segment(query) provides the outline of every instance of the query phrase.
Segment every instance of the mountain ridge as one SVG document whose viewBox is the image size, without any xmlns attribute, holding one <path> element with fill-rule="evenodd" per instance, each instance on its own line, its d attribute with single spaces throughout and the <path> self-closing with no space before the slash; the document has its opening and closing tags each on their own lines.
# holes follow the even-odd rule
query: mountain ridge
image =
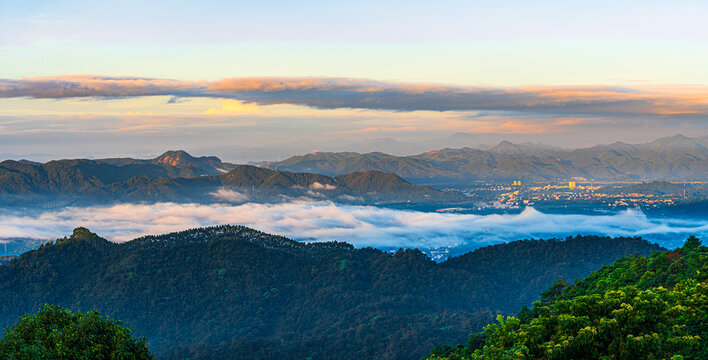
<svg viewBox="0 0 708 360">
<path fill-rule="evenodd" d="M 545 182 L 560 179 L 580 179 L 611 181 L 635 181 L 643 179 L 666 180 L 708 180 L 708 142 L 707 138 L 691 138 L 680 135 L 662 138 L 648 143 L 634 145 L 620 142 L 572 150 L 533 145 L 515 144 L 505 140 L 494 146 L 446 148 L 408 156 L 396 156 L 379 153 L 315 153 L 290 158 L 279 162 L 269 163 L 273 167 L 293 171 L 303 170 L 335 176 L 342 173 L 371 170 L 392 171 L 410 182 L 419 183 L 489 181 L 505 181 L 523 179 L 527 181 Z"/>
<path fill-rule="evenodd" d="M 303 243 L 240 226 L 216 226 L 141 238 L 123 243 L 112 243 L 80 227 L 69 236 L 28 252 L 0 267 L 0 326 L 44 303 L 54 303 L 73 310 L 101 309 L 104 314 L 123 320 L 138 336 L 147 336 L 152 350 L 164 359 L 218 359 L 226 356 L 244 359 L 280 358 L 287 359 L 349 359 L 372 358 L 384 359 L 421 358 L 437 343 L 463 342 L 468 333 L 478 330 L 498 313 L 513 313 L 530 300 L 529 296 L 515 292 L 508 294 L 500 284 L 525 283 L 529 292 L 546 288 L 561 274 L 567 278 L 585 276 L 589 270 L 632 252 L 647 254 L 662 248 L 637 238 L 581 237 L 574 241 L 529 241 L 507 247 L 500 245 L 459 258 L 455 264 L 436 263 L 420 251 L 410 249 L 387 253 L 371 248 L 357 248 L 345 243 Z M 524 267 L 516 249 L 522 249 L 538 266 L 532 271 L 512 271 L 518 266 Z M 480 265 L 492 250 L 505 270 Z M 586 258 L 586 265 L 576 266 L 580 258 Z M 589 248 L 596 256 L 584 257 Z M 386 347 L 393 341 L 395 348 Z"/>
<path fill-rule="evenodd" d="M 107 161 L 79 160 L 52 161 L 44 164 L 32 164 L 9 161 L 0 162 L 0 199 L 4 200 L 5 205 L 56 202 L 62 205 L 86 203 L 90 204 L 121 201 L 155 202 L 160 201 L 193 202 L 242 202 L 246 200 L 257 202 L 283 202 L 285 197 L 350 203 L 391 202 L 457 203 L 469 201 L 464 195 L 450 191 L 441 191 L 425 186 L 411 184 L 397 176 L 379 171 L 370 172 L 365 185 L 362 178 L 346 177 L 335 178 L 319 174 L 273 170 L 249 165 L 234 166 L 230 171 L 216 175 L 196 175 L 192 170 L 192 160 L 183 153 L 168 152 L 156 160 L 171 163 L 166 165 L 137 165 L 124 159 L 116 160 L 120 165 L 110 165 Z M 199 160 L 213 165 L 216 158 L 203 158 Z M 220 196 L 223 191 L 235 193 L 240 196 Z M 144 174 L 145 169 L 156 169 L 160 171 Z M 165 168 L 171 168 L 169 175 L 164 173 Z M 190 176 L 183 176 L 185 169 Z"/>
</svg>

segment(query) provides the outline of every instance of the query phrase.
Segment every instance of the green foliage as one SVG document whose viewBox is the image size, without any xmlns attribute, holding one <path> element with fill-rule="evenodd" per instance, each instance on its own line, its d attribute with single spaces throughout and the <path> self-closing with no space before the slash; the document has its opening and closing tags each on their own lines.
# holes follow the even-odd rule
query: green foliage
<svg viewBox="0 0 708 360">
<path fill-rule="evenodd" d="M 685 249 L 690 251 L 691 250 L 695 250 L 702 245 L 701 240 L 696 237 L 692 235 L 686 241 L 683 247 Z"/>
<path fill-rule="evenodd" d="M 100 315 L 96 311 L 72 313 L 56 305 L 44 305 L 36 314 L 22 316 L 18 322 L 5 330 L 0 341 L 0 358 L 8 360 L 41 359 L 63 360 L 96 359 L 124 360 L 135 359 L 151 359 L 155 358 L 149 353 L 145 338 L 134 338 L 128 328 L 122 327 L 120 323 Z"/>
<path fill-rule="evenodd" d="M 534 303 L 533 309 L 521 311 L 520 317 L 497 318 L 498 323 L 486 326 L 482 335 L 485 340 L 483 345 L 460 347 L 446 353 L 433 352 L 428 359 L 628 359 L 708 359 L 708 286 L 706 275 L 708 268 L 708 248 L 704 247 L 696 237 L 690 237 L 683 248 L 668 252 L 656 252 L 649 257 L 634 256 L 624 258 L 593 273 L 584 280 L 568 288 L 557 282 L 545 293 L 542 300 Z"/>
<path fill-rule="evenodd" d="M 538 294 L 560 277 L 570 278 L 583 277 L 601 266 L 629 253 L 638 252 L 645 254 L 661 248 L 638 238 L 575 237 L 566 240 L 524 241 L 487 247 L 438 264 L 417 250 L 400 250 L 392 254 L 369 248 L 359 249 L 344 243 L 302 243 L 237 226 L 218 226 L 158 236 L 150 236 L 119 244 L 109 242 L 83 229 L 77 229 L 71 236 L 25 254 L 0 269 L 0 326 L 9 326 L 9 321 L 46 303 L 58 304 L 76 310 L 99 309 L 124 321 L 136 334 L 150 339 L 151 350 L 165 358 L 218 359 L 227 358 L 250 359 L 398 359 L 421 358 L 436 344 L 452 344 L 465 341 L 469 333 L 479 331 L 499 313 L 511 313 L 539 298 Z M 481 338 L 469 340 L 478 344 Z"/>
</svg>

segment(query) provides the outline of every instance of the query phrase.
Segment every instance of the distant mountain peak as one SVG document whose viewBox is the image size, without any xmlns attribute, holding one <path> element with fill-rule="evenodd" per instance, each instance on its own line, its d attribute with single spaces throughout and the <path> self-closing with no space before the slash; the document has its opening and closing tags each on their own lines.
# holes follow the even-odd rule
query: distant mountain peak
<svg viewBox="0 0 708 360">
<path fill-rule="evenodd" d="M 73 230 L 72 236 L 71 234 L 70 238 L 78 240 L 87 239 L 92 238 L 97 236 L 96 234 L 92 233 L 89 229 L 82 227 L 78 227 Z"/>
<path fill-rule="evenodd" d="M 648 146 L 657 147 L 674 150 L 682 150 L 699 149 L 704 150 L 705 146 L 699 142 L 697 138 L 693 138 L 687 137 L 681 134 L 677 134 L 673 136 L 665 137 L 656 140 L 647 144 Z"/>
<path fill-rule="evenodd" d="M 654 143 L 669 142 L 694 142 L 694 139 L 687 137 L 682 134 L 676 134 L 676 135 L 664 137 L 658 139 L 654 141 L 652 142 Z"/>
<path fill-rule="evenodd" d="M 179 168 L 187 168 L 187 167 L 199 169 L 205 174 L 215 174 L 226 173 L 234 167 L 232 164 L 224 163 L 218 157 L 212 156 L 195 157 L 183 150 L 170 150 L 156 158 L 151 160 L 151 163 L 171 166 Z"/>
<path fill-rule="evenodd" d="M 497 145 L 489 149 L 488 151 L 499 154 L 513 155 L 522 154 L 524 153 L 524 150 L 519 146 L 507 140 L 503 140 Z"/>
<path fill-rule="evenodd" d="M 78 243 L 85 244 L 89 244 L 94 247 L 99 248 L 104 248 L 112 243 L 107 240 L 90 231 L 90 230 L 84 227 L 78 227 L 73 230 L 72 235 L 61 240 L 57 240 L 57 244 L 74 244 Z"/>
<path fill-rule="evenodd" d="M 191 155 L 183 150 L 172 150 L 164 153 L 158 157 L 153 160 L 158 163 L 179 167 L 194 161 L 196 159 Z"/>
</svg>

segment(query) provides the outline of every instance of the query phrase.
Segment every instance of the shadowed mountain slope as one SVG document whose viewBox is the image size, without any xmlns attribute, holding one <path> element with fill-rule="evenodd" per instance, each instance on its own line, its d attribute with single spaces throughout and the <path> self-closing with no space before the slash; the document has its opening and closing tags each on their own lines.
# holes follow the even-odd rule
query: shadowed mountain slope
<svg viewBox="0 0 708 360">
<path fill-rule="evenodd" d="M 247 165 L 236 166 L 231 171 L 217 175 L 187 176 L 183 177 L 173 176 L 193 167 L 194 161 L 185 152 L 165 153 L 159 160 L 170 164 L 130 164 L 121 160 L 121 165 L 111 165 L 105 162 L 89 160 L 67 160 L 55 161 L 44 164 L 7 161 L 0 163 L 0 198 L 5 206 L 45 204 L 76 205 L 122 201 L 141 202 L 169 201 L 180 202 L 231 202 L 228 197 L 219 196 L 219 191 L 238 192 L 240 201 L 267 202 L 280 202 L 292 199 L 327 200 L 348 203 L 367 204 L 371 202 L 396 203 L 436 203 L 443 204 L 469 202 L 468 198 L 457 192 L 436 190 L 427 186 L 413 185 L 393 174 L 376 171 L 335 178 L 319 174 L 280 171 Z M 217 158 L 197 158 L 209 165 Z"/>
<path fill-rule="evenodd" d="M 470 333 L 478 330 L 498 313 L 514 313 L 534 299 L 527 294 L 537 294 L 559 277 L 569 279 L 586 276 L 590 271 L 629 253 L 648 254 L 661 248 L 638 238 L 579 237 L 563 241 L 527 241 L 485 248 L 443 263 L 435 263 L 418 250 L 400 250 L 393 255 L 369 248 L 357 249 L 346 243 L 301 243 L 238 226 L 218 226 L 156 236 L 148 236 L 120 244 L 109 242 L 83 228 L 76 229 L 72 235 L 24 254 L 0 268 L 0 326 L 7 326 L 13 319 L 46 303 L 58 304 L 73 310 L 101 309 L 104 314 L 121 319 L 139 336 L 146 336 L 153 351 L 163 358 L 220 359 L 224 358 L 255 359 L 271 358 L 292 359 L 419 359 L 436 344 L 461 342 Z M 521 293 L 508 284 L 525 284 Z"/>
</svg>

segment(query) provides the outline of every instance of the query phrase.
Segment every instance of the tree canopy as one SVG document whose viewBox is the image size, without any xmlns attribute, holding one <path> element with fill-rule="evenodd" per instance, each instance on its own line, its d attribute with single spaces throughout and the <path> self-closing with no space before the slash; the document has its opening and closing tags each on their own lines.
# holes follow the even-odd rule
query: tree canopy
<svg viewBox="0 0 708 360">
<path fill-rule="evenodd" d="M 474 334 L 466 346 L 436 348 L 428 360 L 457 359 L 628 359 L 708 359 L 708 285 L 706 281 L 708 273 L 708 247 L 702 246 L 700 240 L 692 236 L 686 241 L 684 246 L 673 251 L 657 252 L 648 257 L 636 256 L 626 257 L 593 273 L 584 280 L 571 286 L 555 283 L 532 308 L 522 310 L 517 317 L 497 316 L 497 324 L 488 325 L 481 334 Z"/>
<path fill-rule="evenodd" d="M 73 313 L 56 305 L 45 305 L 35 314 L 22 316 L 19 321 L 4 331 L 0 343 L 0 358 L 7 360 L 43 359 L 62 360 L 104 359 L 108 360 L 155 359 L 150 353 L 145 339 L 133 337 L 130 329 L 122 326 L 120 322 L 105 317 L 94 311 Z"/>
</svg>

